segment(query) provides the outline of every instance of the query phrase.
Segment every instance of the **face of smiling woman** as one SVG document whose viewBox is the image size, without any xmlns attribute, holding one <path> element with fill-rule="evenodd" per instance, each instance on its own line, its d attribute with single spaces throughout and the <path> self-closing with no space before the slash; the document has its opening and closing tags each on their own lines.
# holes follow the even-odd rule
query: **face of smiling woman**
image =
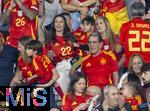
<svg viewBox="0 0 150 111">
<path fill-rule="evenodd" d="M 54 24 L 55 26 L 56 32 L 63 32 L 64 28 L 64 19 L 63 18 L 58 16 L 55 20 Z"/>
</svg>

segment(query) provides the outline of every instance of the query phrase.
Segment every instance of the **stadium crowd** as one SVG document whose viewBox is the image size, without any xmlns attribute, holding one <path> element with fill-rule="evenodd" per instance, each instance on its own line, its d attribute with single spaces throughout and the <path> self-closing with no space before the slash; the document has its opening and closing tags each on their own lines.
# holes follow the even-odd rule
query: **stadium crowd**
<svg viewBox="0 0 150 111">
<path fill-rule="evenodd" d="M 49 111 L 150 111 L 150 0 L 0 0 L 0 70 L 0 87 L 10 87 L 13 92 L 16 88 L 21 86 L 28 87 L 33 86 L 35 90 L 31 92 L 32 98 L 36 98 L 39 90 L 49 89 L 50 102 Z M 24 97 L 18 92 L 16 99 L 17 103 L 24 107 Z M 9 102 L 0 100 L 0 104 L 1 106 Z M 38 110 L 36 107 L 31 111 Z M 2 96 L 4 92 L 0 90 Z M 38 102 L 33 105 L 38 106 Z M 10 89 L 5 92 L 9 93 Z M 38 91 L 35 94 L 34 91 Z"/>
</svg>

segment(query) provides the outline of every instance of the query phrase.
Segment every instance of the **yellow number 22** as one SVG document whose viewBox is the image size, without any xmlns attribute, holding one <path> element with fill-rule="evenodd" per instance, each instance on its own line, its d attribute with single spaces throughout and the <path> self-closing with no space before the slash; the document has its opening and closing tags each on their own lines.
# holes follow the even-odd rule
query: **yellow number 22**
<svg viewBox="0 0 150 111">
<path fill-rule="evenodd" d="M 148 36 L 148 38 L 141 38 L 141 41 L 140 40 L 140 31 L 136 30 L 129 31 L 129 34 L 134 35 L 135 35 L 135 38 L 130 38 L 128 39 L 129 47 L 129 51 L 141 51 L 145 52 L 150 51 L 150 47 L 148 47 L 147 49 L 146 44 L 150 44 L 150 31 L 142 31 L 142 35 Z M 141 44 L 140 43 L 141 47 L 133 47 L 133 43 L 135 43 L 136 42 L 141 42 Z"/>
</svg>

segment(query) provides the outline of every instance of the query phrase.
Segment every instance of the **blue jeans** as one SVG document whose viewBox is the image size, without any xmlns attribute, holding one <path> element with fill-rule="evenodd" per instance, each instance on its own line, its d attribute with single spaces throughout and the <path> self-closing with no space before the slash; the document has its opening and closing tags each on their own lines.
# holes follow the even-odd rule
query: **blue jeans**
<svg viewBox="0 0 150 111">
<path fill-rule="evenodd" d="M 3 48 L 3 50 L 0 54 L 0 86 L 7 86 L 9 85 L 11 80 L 13 77 L 15 73 L 14 66 L 14 64 L 16 64 L 18 57 L 19 52 L 18 51 L 17 49 L 12 47 L 8 45 L 5 45 Z"/>
<path fill-rule="evenodd" d="M 53 85 L 49 87 L 50 89 L 50 108 L 55 108 L 56 106 L 55 96 L 53 88 L 55 87 Z"/>
</svg>

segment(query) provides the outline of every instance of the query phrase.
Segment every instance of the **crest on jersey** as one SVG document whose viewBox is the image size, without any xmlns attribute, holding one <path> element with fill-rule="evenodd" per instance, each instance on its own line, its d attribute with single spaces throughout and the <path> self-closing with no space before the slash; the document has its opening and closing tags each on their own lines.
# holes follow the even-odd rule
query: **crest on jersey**
<svg viewBox="0 0 150 111">
<path fill-rule="evenodd" d="M 89 61 L 86 65 L 86 67 L 90 67 L 91 65 L 91 63 Z"/>
<path fill-rule="evenodd" d="M 22 10 L 19 10 L 18 12 L 18 16 L 21 17 L 23 14 Z"/>
<path fill-rule="evenodd" d="M 100 61 L 101 64 L 104 65 L 106 64 L 106 58 L 101 58 Z"/>
</svg>

